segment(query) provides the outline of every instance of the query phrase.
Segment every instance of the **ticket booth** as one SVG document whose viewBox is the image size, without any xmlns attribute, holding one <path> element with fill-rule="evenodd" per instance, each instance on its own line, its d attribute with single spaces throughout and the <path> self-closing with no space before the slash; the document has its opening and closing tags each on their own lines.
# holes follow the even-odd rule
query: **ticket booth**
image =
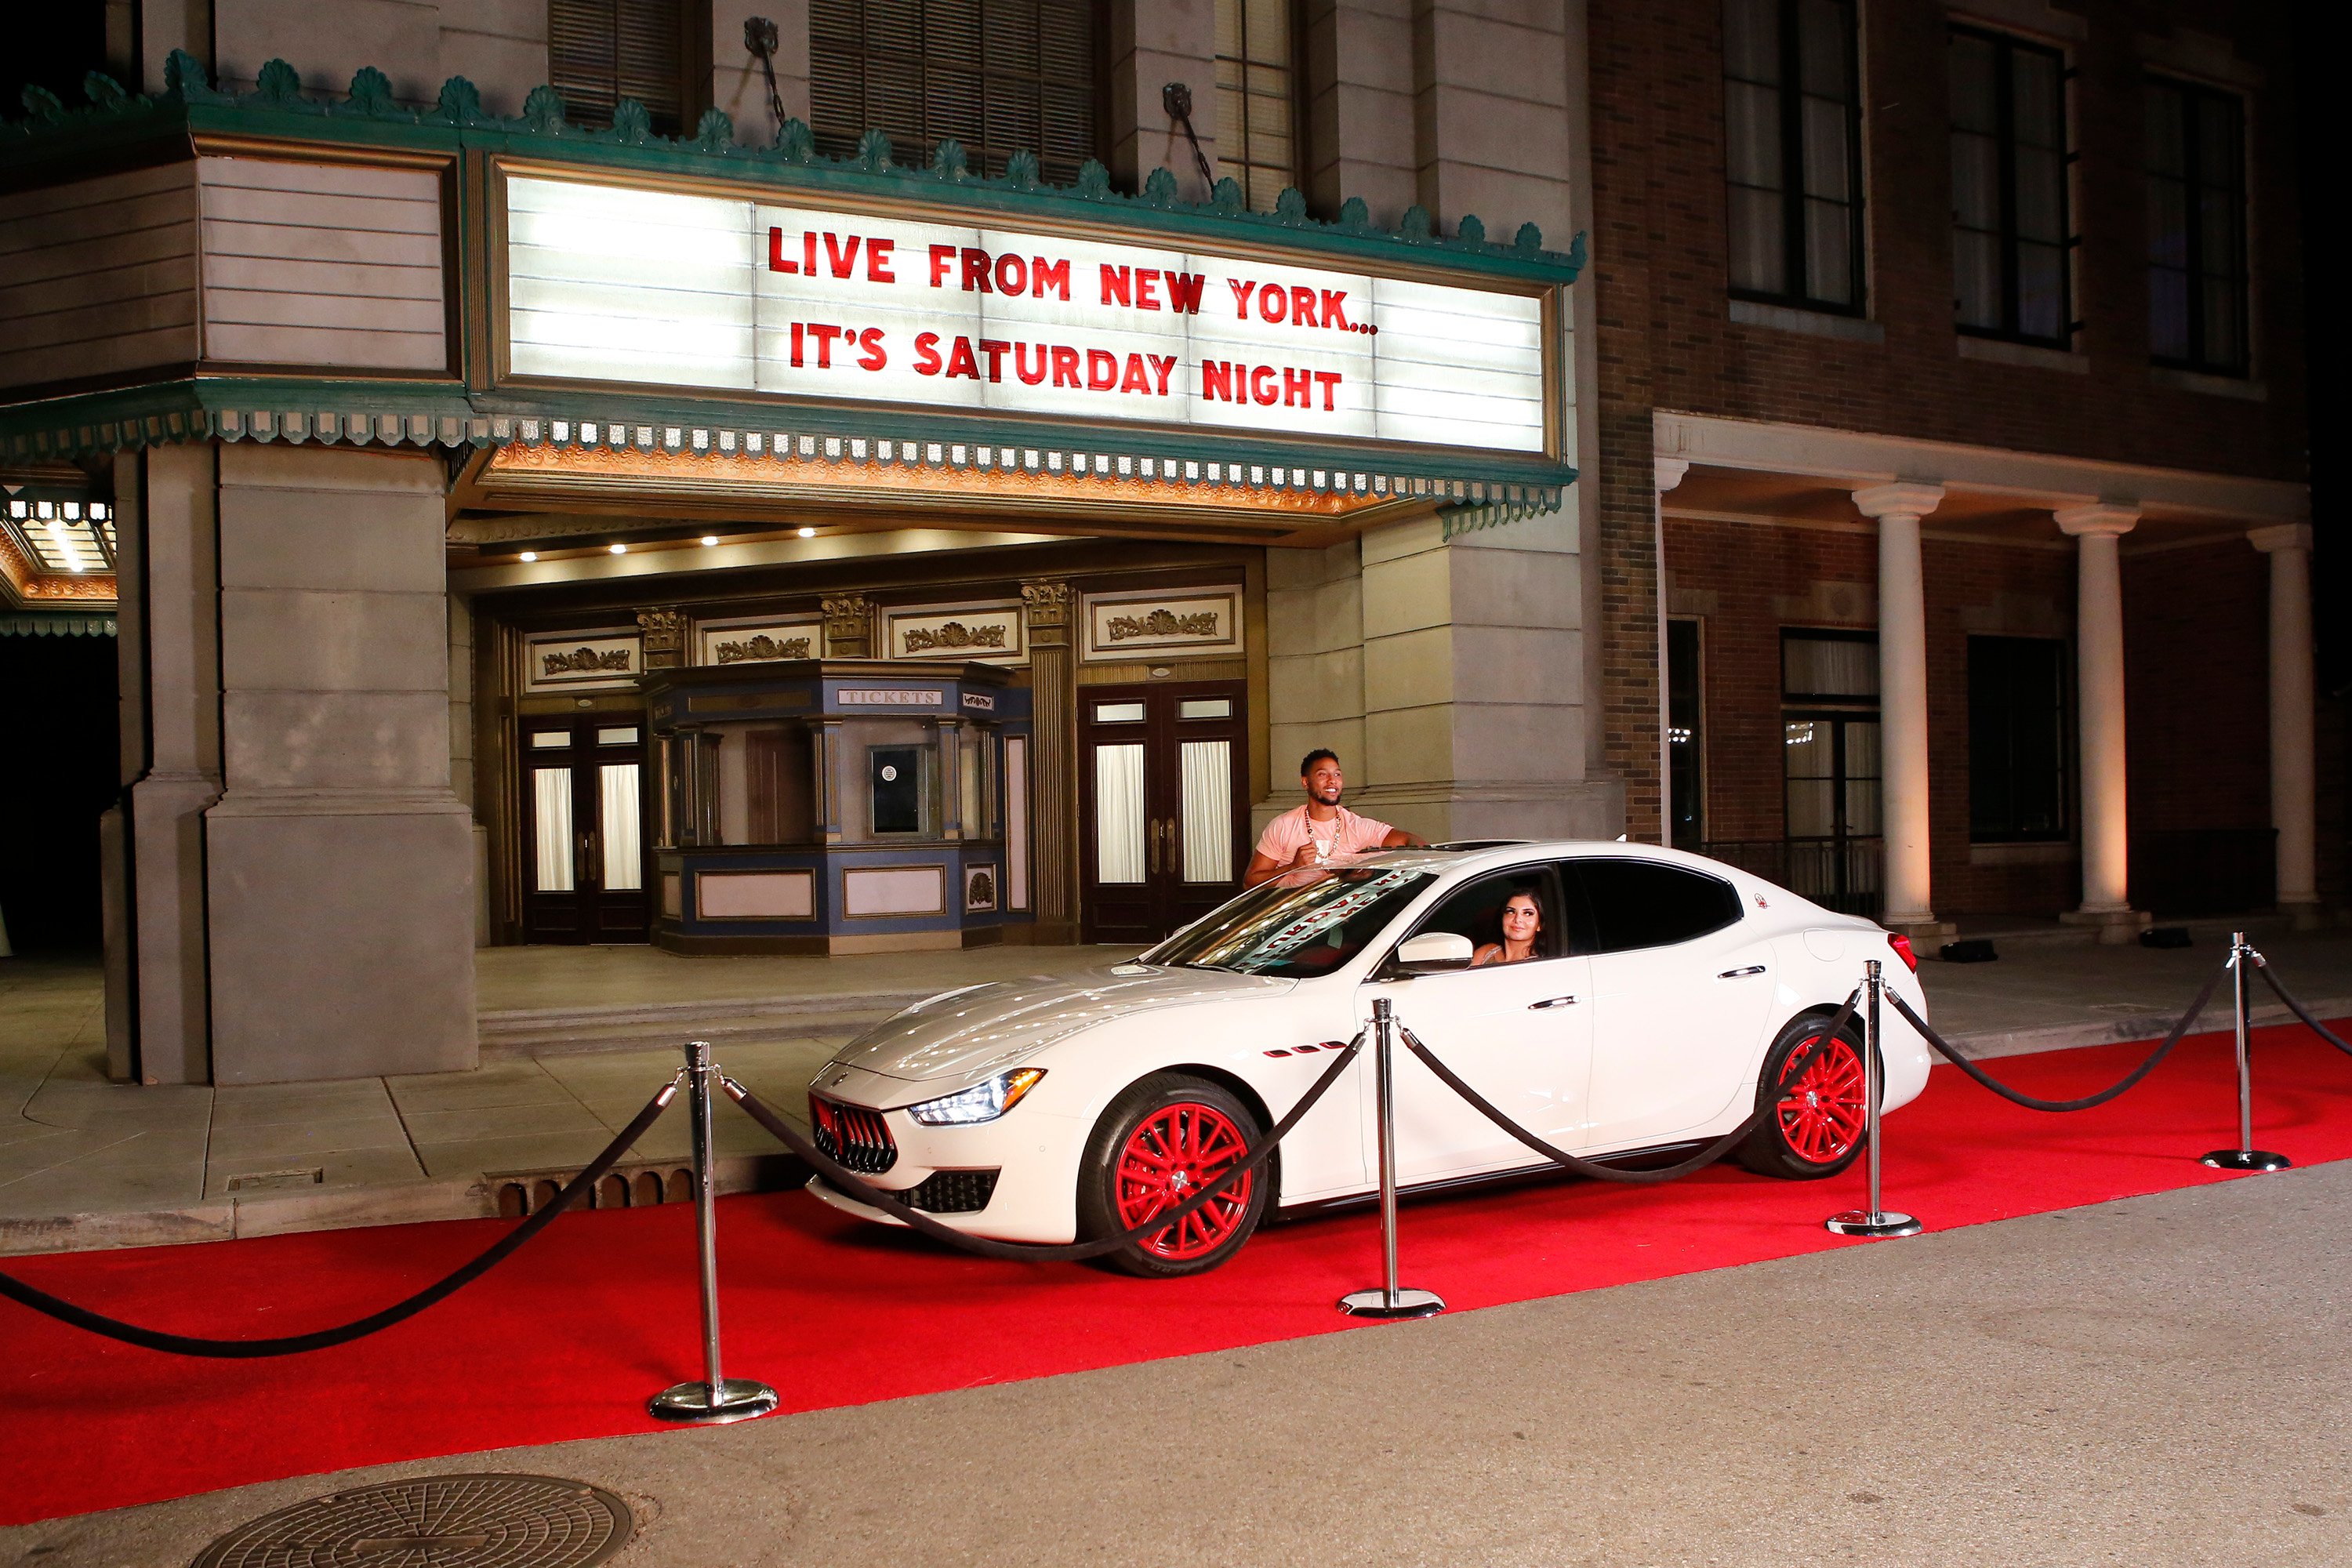
<svg viewBox="0 0 2352 1568">
<path fill-rule="evenodd" d="M 962 947 L 994 942 L 1030 922 L 1025 754 L 1031 737 L 1029 693 L 992 666 L 879 659 L 802 659 L 656 670 L 644 679 L 656 773 L 656 945 L 682 952 L 853 952 Z"/>
</svg>

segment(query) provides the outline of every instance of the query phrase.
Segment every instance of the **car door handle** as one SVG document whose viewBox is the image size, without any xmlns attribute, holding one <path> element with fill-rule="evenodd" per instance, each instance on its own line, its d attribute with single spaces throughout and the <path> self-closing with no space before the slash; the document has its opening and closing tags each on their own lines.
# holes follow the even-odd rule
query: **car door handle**
<svg viewBox="0 0 2352 1568">
<path fill-rule="evenodd" d="M 1722 979 L 1742 978 L 1766 973 L 1766 966 L 1761 964 L 1755 964 L 1722 972 L 1716 978 Z"/>
<path fill-rule="evenodd" d="M 1528 1010 L 1540 1010 L 1572 1005 L 1579 999 L 1573 995 L 1564 995 L 1534 1002 L 1528 1005 Z"/>
</svg>

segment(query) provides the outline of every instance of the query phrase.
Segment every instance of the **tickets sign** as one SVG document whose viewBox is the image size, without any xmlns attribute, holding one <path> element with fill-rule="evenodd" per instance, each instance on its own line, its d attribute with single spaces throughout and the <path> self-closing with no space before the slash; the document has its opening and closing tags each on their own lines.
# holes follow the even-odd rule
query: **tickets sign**
<svg viewBox="0 0 2352 1568">
<path fill-rule="evenodd" d="M 509 366 L 515 375 L 748 391 L 810 397 L 1526 452 L 1545 447 L 1545 315 L 1538 296 L 1132 244 L 518 176 L 507 181 Z"/>
</svg>

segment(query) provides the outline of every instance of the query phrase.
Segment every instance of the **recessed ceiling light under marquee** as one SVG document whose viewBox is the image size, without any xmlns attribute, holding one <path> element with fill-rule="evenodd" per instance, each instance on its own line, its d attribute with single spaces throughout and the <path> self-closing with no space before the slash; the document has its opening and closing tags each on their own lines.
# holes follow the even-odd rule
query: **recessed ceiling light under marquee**
<svg viewBox="0 0 2352 1568">
<path fill-rule="evenodd" d="M 1544 313 L 1540 296 L 1122 243 L 514 175 L 508 180 L 510 365 L 515 375 L 763 392 L 810 397 L 1518 452 L 1544 449 Z"/>
</svg>

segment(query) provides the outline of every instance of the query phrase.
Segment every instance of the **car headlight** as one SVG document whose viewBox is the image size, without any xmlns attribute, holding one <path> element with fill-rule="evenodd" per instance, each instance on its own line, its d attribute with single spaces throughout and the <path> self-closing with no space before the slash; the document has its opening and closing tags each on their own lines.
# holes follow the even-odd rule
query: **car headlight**
<svg viewBox="0 0 2352 1568">
<path fill-rule="evenodd" d="M 1046 1075 L 1042 1068 L 1024 1068 L 992 1077 L 958 1092 L 908 1107 L 908 1114 L 919 1124 L 929 1126 L 968 1125 L 990 1121 L 1004 1114 Z"/>
</svg>

